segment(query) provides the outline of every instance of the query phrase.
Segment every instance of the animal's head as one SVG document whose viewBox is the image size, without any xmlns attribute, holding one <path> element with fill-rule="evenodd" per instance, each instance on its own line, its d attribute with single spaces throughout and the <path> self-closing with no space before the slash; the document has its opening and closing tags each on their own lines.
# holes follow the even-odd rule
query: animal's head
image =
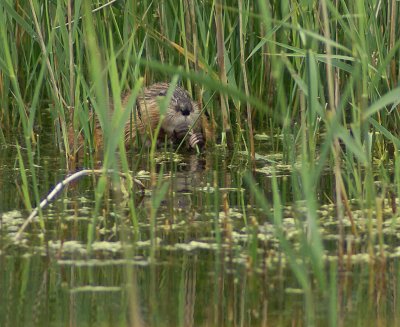
<svg viewBox="0 0 400 327">
<path fill-rule="evenodd" d="M 161 123 L 161 128 L 164 135 L 165 133 L 172 142 L 180 142 L 186 135 L 190 146 L 200 145 L 204 144 L 201 130 L 200 111 L 196 102 L 194 102 L 186 90 L 176 85 L 166 110 L 163 115 L 163 119 Z M 160 111 L 160 98 L 167 96 L 170 84 L 166 83 L 157 83 L 145 88 L 145 89 L 140 101 L 141 102 L 140 111 L 149 117 L 156 117 L 154 112 L 157 112 L 157 118 L 159 117 Z M 155 108 L 159 108 L 156 111 L 152 110 Z M 153 118 L 149 120 L 153 123 Z"/>
<path fill-rule="evenodd" d="M 195 132 L 199 132 L 201 123 L 199 118 L 200 112 L 197 104 L 191 98 L 186 90 L 181 87 L 177 86 L 174 91 L 163 121 L 162 124 L 162 128 L 167 135 L 176 140 L 180 140 L 183 139 L 189 130 Z M 163 95 L 164 97 L 167 93 L 168 87 Z"/>
</svg>

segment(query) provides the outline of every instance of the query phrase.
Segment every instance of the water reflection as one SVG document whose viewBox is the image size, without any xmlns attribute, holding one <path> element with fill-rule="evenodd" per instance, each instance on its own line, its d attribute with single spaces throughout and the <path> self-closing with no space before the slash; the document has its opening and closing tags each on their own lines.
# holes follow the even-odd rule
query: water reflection
<svg viewBox="0 0 400 327">
<path fill-rule="evenodd" d="M 369 248 L 366 235 L 346 239 L 343 261 L 337 261 L 337 223 L 333 218 L 334 206 L 322 206 L 318 213 L 319 225 L 325 248 L 326 280 L 332 289 L 329 294 L 320 291 L 311 270 L 307 271 L 310 281 L 311 301 L 300 284 L 281 249 L 274 224 L 257 204 L 241 178 L 245 168 L 239 163 L 232 165 L 225 155 L 182 155 L 178 161 L 170 160 L 170 153 L 158 162 L 157 171 L 167 189 L 157 208 L 154 224 L 151 220 L 153 195 L 161 190 L 151 187 L 149 173 L 144 173 L 141 179 L 148 187 L 148 192 L 133 202 L 139 230 L 135 229 L 129 200 L 117 199 L 112 190 L 103 198 L 101 209 L 97 212 L 93 243 L 88 246 L 88 234 L 93 225 L 95 203 L 93 190 L 96 182 L 93 178 L 83 179 L 66 190 L 44 211 L 46 232 L 42 231 L 37 221 L 30 225 L 22 243 L 9 245 L 10 238 L 27 215 L 18 193 L 18 184 L 14 181 L 19 175 L 3 155 L 0 173 L 1 193 L 0 248 L 0 326 L 48 326 L 57 325 L 84 326 L 253 326 L 307 325 L 310 318 L 317 325 L 326 325 L 332 321 L 328 314 L 336 313 L 337 325 L 346 325 L 356 320 L 368 324 L 372 321 L 382 325 L 396 325 L 399 306 L 397 299 L 400 224 L 392 212 L 384 213 L 382 227 L 385 234 L 383 250 Z M 281 175 L 278 180 L 284 205 L 282 225 L 287 240 L 298 256 L 297 261 L 305 261 L 299 241 L 299 227 L 307 229 L 307 212 L 300 202 L 294 202 L 291 176 Z M 40 161 L 41 196 L 63 178 L 62 165 L 42 154 Z M 257 173 L 255 178 L 268 199 L 272 196 L 271 177 L 265 173 Z M 356 225 L 368 227 L 363 211 L 352 208 Z M 329 175 L 322 183 L 327 184 L 321 192 L 327 192 L 332 185 Z M 148 171 L 148 164 L 144 163 L 141 169 Z M 350 236 L 350 225 L 344 227 Z M 15 159 L 11 151 L 8 157 Z"/>
</svg>

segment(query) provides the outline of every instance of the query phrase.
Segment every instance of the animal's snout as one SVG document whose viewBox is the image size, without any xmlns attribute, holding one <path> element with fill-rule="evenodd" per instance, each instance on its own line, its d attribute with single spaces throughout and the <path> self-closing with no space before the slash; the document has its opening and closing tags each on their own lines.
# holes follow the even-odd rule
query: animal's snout
<svg viewBox="0 0 400 327">
<path fill-rule="evenodd" d="M 190 114 L 192 110 L 190 102 L 185 104 L 180 107 L 180 110 L 183 116 L 186 116 L 190 115 Z"/>
</svg>

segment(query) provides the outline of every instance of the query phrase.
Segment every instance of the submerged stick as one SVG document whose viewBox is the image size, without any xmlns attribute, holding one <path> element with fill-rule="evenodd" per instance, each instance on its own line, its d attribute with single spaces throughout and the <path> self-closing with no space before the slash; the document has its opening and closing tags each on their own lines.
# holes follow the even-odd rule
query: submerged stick
<svg viewBox="0 0 400 327">
<path fill-rule="evenodd" d="M 23 231 L 24 231 L 30 222 L 37 216 L 38 212 L 46 206 L 56 197 L 58 193 L 62 191 L 63 188 L 71 182 L 78 179 L 83 176 L 94 174 L 96 175 L 106 173 L 108 174 L 115 173 L 115 171 L 111 169 L 107 170 L 103 170 L 99 169 L 98 170 L 86 169 L 87 170 L 82 170 L 73 174 L 69 176 L 65 179 L 57 184 L 51 192 L 47 195 L 45 199 L 40 202 L 39 206 L 36 207 L 20 228 L 14 238 L 15 242 L 19 240 Z M 143 189 L 145 188 L 142 182 L 136 179 L 131 177 L 130 175 L 119 172 L 117 172 L 120 177 L 125 178 L 139 185 Z"/>
</svg>

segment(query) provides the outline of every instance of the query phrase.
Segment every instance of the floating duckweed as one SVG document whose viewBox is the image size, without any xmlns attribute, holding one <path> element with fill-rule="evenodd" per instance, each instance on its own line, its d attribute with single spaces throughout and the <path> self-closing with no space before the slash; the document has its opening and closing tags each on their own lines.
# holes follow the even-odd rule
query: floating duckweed
<svg viewBox="0 0 400 327">
<path fill-rule="evenodd" d="M 122 247 L 121 242 L 117 241 L 118 242 L 109 242 L 104 241 L 100 242 L 94 242 L 92 245 L 92 250 L 95 251 L 104 251 L 116 253 L 121 251 L 122 249 Z"/>
<path fill-rule="evenodd" d="M 80 286 L 82 287 L 78 287 L 69 289 L 69 293 L 73 294 L 77 293 L 96 292 L 119 292 L 123 289 L 121 287 L 103 286 Z"/>
<path fill-rule="evenodd" d="M 290 294 L 302 294 L 300 295 L 304 294 L 304 290 L 303 289 L 293 288 L 286 288 L 285 291 L 285 293 Z"/>
<path fill-rule="evenodd" d="M 190 241 L 192 242 L 186 243 L 178 243 L 173 246 L 177 249 L 187 251 L 191 251 L 199 249 L 208 250 L 215 250 L 218 248 L 217 244 L 205 243 L 207 242 Z"/>
<path fill-rule="evenodd" d="M 83 255 L 87 253 L 86 246 L 81 243 L 77 241 L 66 241 L 62 242 L 58 240 L 56 241 L 50 241 L 48 242 L 48 246 L 50 250 L 57 251 L 61 250 L 64 252 L 62 253 L 67 253 L 71 254 L 76 253 Z"/>
</svg>

